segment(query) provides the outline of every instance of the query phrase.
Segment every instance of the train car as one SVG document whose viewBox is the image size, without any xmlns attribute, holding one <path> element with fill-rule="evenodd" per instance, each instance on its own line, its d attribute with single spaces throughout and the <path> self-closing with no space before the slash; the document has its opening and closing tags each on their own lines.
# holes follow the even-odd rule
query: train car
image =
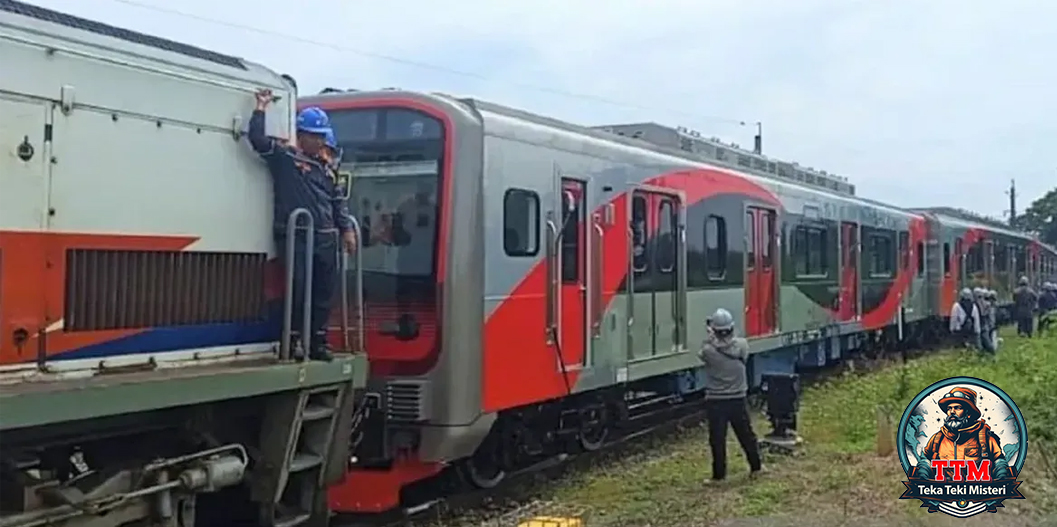
<svg viewBox="0 0 1057 527">
<path fill-rule="evenodd" d="M 1055 252 L 1032 235 L 1016 230 L 1001 222 L 968 211 L 944 207 L 913 209 L 927 218 L 932 243 L 942 256 L 934 261 L 935 265 L 929 267 L 928 272 L 937 279 L 929 285 L 935 292 L 941 315 L 956 301 L 959 289 L 980 287 L 994 290 L 998 293 L 1000 317 L 1008 320 L 1013 291 L 1021 277 L 1026 277 L 1036 289 L 1045 281 L 1047 262 L 1052 262 Z"/>
<path fill-rule="evenodd" d="M 378 404 L 347 481 L 331 490 L 331 508 L 348 512 L 379 512 L 398 505 L 401 490 L 454 464 L 476 486 L 488 488 L 509 473 L 565 449 L 597 449 L 614 423 L 644 400 L 689 397 L 702 390 L 701 363 L 695 352 L 706 335 L 705 318 L 720 306 L 730 310 L 751 346 L 752 384 L 759 385 L 763 374 L 824 366 L 862 350 L 892 343 L 937 326 L 939 313 L 927 287 L 928 220 L 924 215 L 857 197 L 847 180 L 650 125 L 622 125 L 590 129 L 477 100 L 391 90 L 335 92 L 304 98 L 299 104 L 327 110 L 354 176 L 350 210 L 362 222 L 363 246 L 357 268 L 356 314 L 370 361 L 369 393 Z M 669 145 L 662 139 L 666 130 L 676 138 Z"/>
<path fill-rule="evenodd" d="M 0 301 L 0 524 L 6 526 L 191 525 L 281 525 L 288 527 L 326 520 L 325 485 L 343 474 L 348 455 L 354 389 L 363 385 L 366 369 L 363 356 L 341 356 L 333 362 L 297 362 L 276 353 L 282 320 L 269 316 L 271 302 L 282 294 L 283 280 L 268 281 L 272 259 L 270 176 L 242 138 L 256 89 L 269 86 L 280 98 L 269 118 L 274 136 L 291 137 L 297 92 L 291 81 L 266 68 L 243 60 L 9 0 L 0 0 Z"/>
</svg>

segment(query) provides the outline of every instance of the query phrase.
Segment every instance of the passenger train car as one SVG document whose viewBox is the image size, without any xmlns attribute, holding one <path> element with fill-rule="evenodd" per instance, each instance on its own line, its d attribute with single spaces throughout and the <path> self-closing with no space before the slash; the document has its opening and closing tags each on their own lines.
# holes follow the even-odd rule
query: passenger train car
<svg viewBox="0 0 1057 527">
<path fill-rule="evenodd" d="M 378 405 L 345 483 L 331 489 L 331 507 L 345 512 L 379 512 L 398 505 L 401 491 L 455 464 L 477 487 L 494 486 L 509 472 L 558 451 L 598 448 L 611 426 L 643 397 L 685 397 L 702 389 L 701 363 L 695 351 L 706 336 L 705 318 L 720 306 L 731 311 L 752 349 L 750 368 L 754 386 L 768 373 L 823 366 L 856 353 L 938 333 L 959 287 L 990 286 L 1005 292 L 1019 273 L 1035 278 L 1053 266 L 1054 251 L 1025 235 L 957 210 L 907 210 L 858 197 L 845 180 L 649 123 L 587 128 L 477 100 L 392 90 L 370 92 L 329 90 L 299 102 L 327 110 L 354 177 L 350 210 L 361 222 L 363 244 L 356 269 L 364 286 L 348 295 L 370 362 L 369 395 Z"/>
</svg>

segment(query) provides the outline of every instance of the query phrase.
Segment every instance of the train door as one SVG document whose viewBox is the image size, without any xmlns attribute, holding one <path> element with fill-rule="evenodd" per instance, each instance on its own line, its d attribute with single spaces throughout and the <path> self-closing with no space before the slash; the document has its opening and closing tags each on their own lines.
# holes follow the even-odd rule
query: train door
<svg viewBox="0 0 1057 527">
<path fill-rule="evenodd" d="M 968 287 L 968 280 L 966 274 L 966 256 L 964 250 L 963 240 L 960 238 L 955 238 L 955 250 L 954 259 L 956 267 L 954 271 L 955 280 L 957 292 L 961 290 L 961 288 Z"/>
<path fill-rule="evenodd" d="M 61 305 L 49 304 L 62 296 L 42 298 L 42 292 L 53 289 L 45 287 L 53 268 L 47 261 L 54 247 L 42 233 L 49 228 L 48 207 L 51 138 L 42 136 L 42 131 L 51 132 L 52 108 L 50 103 L 31 99 L 8 99 L 0 95 L 0 142 L 6 150 L 0 158 L 0 230 L 8 231 L 0 235 L 0 364 L 27 362 L 38 359 L 38 338 L 49 324 L 62 318 Z M 61 275 L 50 279 L 63 280 Z"/>
<path fill-rule="evenodd" d="M 774 210 L 756 207 L 748 207 L 745 213 L 745 324 L 747 337 L 773 334 L 777 329 L 777 317 L 778 305 L 776 274 L 775 269 L 777 258 L 776 214 Z"/>
<path fill-rule="evenodd" d="M 587 360 L 588 316 L 587 310 L 588 304 L 587 250 L 586 181 L 562 177 L 560 194 L 562 215 L 559 240 L 559 304 L 557 318 L 560 348 L 565 371 L 579 367 Z"/>
<path fill-rule="evenodd" d="M 859 316 L 860 301 L 859 303 L 860 249 L 858 240 L 859 228 L 858 224 L 851 222 L 842 222 L 840 235 L 841 259 L 841 265 L 839 305 L 839 320 L 844 321 L 857 320 Z"/>
<path fill-rule="evenodd" d="M 654 236 L 653 267 L 655 271 L 653 293 L 654 354 L 674 353 L 680 350 L 680 346 L 684 341 L 683 307 L 681 299 L 685 297 L 681 279 L 685 265 L 681 262 L 684 247 L 680 200 L 678 196 L 656 193 L 651 196 L 651 205 L 656 217 L 656 232 Z"/>
<path fill-rule="evenodd" d="M 632 193 L 631 208 L 631 278 L 629 286 L 629 360 L 643 359 L 680 350 L 680 345 L 685 343 L 685 243 L 683 239 L 682 200 L 676 195 L 660 191 L 636 190 Z"/>
</svg>

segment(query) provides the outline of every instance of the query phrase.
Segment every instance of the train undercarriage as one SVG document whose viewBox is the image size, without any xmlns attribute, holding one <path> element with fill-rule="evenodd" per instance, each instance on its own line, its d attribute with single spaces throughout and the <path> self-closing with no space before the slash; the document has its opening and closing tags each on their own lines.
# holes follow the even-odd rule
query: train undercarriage
<svg viewBox="0 0 1057 527">
<path fill-rule="evenodd" d="M 360 359 L 340 359 L 333 364 L 285 363 L 152 374 L 131 383 L 124 373 L 109 384 L 99 376 L 87 381 L 64 381 L 47 390 L 25 383 L 0 387 L 3 447 L 0 453 L 0 527 L 68 526 L 72 527 L 257 525 L 272 526 L 325 525 L 328 517 L 325 486 L 342 476 L 348 454 L 348 442 L 332 440 L 351 427 L 354 371 Z M 141 411 L 118 411 L 128 405 L 138 406 Z M 195 402 L 194 393 L 211 400 Z"/>
</svg>

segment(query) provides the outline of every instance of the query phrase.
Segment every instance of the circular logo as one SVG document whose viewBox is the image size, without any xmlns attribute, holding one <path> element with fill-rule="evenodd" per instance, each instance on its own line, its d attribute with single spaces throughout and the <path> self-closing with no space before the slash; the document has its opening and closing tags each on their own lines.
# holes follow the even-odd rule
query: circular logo
<svg viewBox="0 0 1057 527">
<path fill-rule="evenodd" d="M 986 381 L 970 377 L 954 377 L 936 383 L 923 390 L 911 401 L 901 418 L 897 434 L 897 454 L 908 479 L 902 499 L 919 499 L 930 512 L 941 512 L 958 517 L 969 517 L 986 511 L 995 512 L 1005 499 L 1024 499 L 1018 489 L 1020 482 L 1016 480 L 1026 460 L 1028 439 L 1023 415 L 1010 397 L 998 387 Z"/>
</svg>

